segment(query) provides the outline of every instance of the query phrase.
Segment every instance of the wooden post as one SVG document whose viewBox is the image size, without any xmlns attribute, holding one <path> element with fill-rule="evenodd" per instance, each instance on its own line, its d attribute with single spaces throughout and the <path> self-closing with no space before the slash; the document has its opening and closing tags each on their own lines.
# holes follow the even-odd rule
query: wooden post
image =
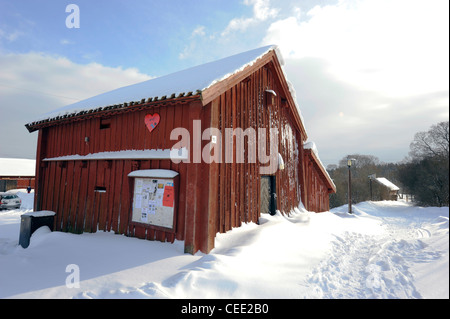
<svg viewBox="0 0 450 319">
<path fill-rule="evenodd" d="M 348 213 L 350 214 L 352 213 L 351 192 L 351 165 L 348 165 Z"/>
<path fill-rule="evenodd" d="M 192 135 L 194 130 L 193 121 L 200 119 L 201 104 L 193 102 L 189 106 L 189 132 L 191 132 L 191 140 L 189 152 L 190 154 L 190 162 L 187 168 L 186 176 L 187 180 L 186 182 L 185 225 L 185 253 L 195 254 L 198 250 L 198 247 L 196 241 L 196 232 L 199 227 L 196 227 L 197 217 L 199 216 L 200 186 L 198 180 L 199 171 L 201 167 L 200 163 L 193 163 L 194 157 L 194 143 L 198 143 Z M 201 149 L 201 143 L 196 147 Z"/>
<path fill-rule="evenodd" d="M 208 234 L 207 253 L 214 248 L 214 244 L 216 231 L 217 216 L 219 211 L 218 201 L 219 185 L 219 163 L 213 162 L 209 164 L 210 175 L 209 176 L 209 191 L 208 214 Z M 211 126 L 209 127 L 219 128 L 219 108 L 220 98 L 217 98 L 211 102 Z"/>
</svg>

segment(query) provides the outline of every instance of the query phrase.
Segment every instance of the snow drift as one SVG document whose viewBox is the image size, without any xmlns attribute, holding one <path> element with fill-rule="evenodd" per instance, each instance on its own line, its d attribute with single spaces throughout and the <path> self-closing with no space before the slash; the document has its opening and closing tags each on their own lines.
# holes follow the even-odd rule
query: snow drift
<svg viewBox="0 0 450 319">
<path fill-rule="evenodd" d="M 102 232 L 78 235 L 51 231 L 43 226 L 33 234 L 29 247 L 24 249 L 18 245 L 21 214 L 31 211 L 33 194 L 19 193 L 23 201 L 22 210 L 0 211 L 0 298 L 296 298 L 360 298 L 449 298 L 449 208 L 416 207 L 404 202 L 364 202 L 353 206 L 354 214 L 348 215 L 346 205 L 318 215 L 300 208 L 288 215 L 262 216 L 259 225 L 250 223 L 217 236 L 215 248 L 208 254 L 183 254 L 183 242 L 167 243 L 153 242 Z M 70 287 L 65 283 L 70 275 L 69 264 L 79 268 L 79 287 Z"/>
</svg>

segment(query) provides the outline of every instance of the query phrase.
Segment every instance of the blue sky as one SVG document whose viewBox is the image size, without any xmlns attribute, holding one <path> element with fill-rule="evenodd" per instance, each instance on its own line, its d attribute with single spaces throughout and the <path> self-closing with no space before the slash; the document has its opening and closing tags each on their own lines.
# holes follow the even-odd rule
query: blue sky
<svg viewBox="0 0 450 319">
<path fill-rule="evenodd" d="M 167 0 L 163 1 L 75 0 L 68 1 L 54 0 L 0 0 L 0 136 L 8 136 L 9 142 L 0 144 L 0 157 L 34 158 L 37 134 L 29 134 L 23 125 L 38 115 L 100 93 L 269 44 L 278 44 L 284 56 L 286 75 L 294 86 L 310 140 L 317 144 L 324 165 L 335 164 L 349 153 L 374 155 L 386 162 L 398 162 L 408 154 L 409 146 L 416 132 L 428 130 L 431 125 L 441 121 L 448 121 L 449 61 L 449 5 L 447 0 L 338 0 L 328 1 L 296 0 Z M 66 28 L 66 6 L 72 3 L 78 5 L 80 12 L 80 28 Z"/>
<path fill-rule="evenodd" d="M 203 0 L 173 0 L 165 1 L 133 0 L 129 1 L 105 0 L 88 1 L 84 0 L 72 1 L 38 0 L 2 1 L 0 26 L 5 33 L 18 35 L 16 40 L 3 44 L 2 49 L 7 52 L 23 52 L 35 51 L 64 56 L 76 63 L 83 64 L 93 62 L 112 67 L 138 68 L 140 72 L 156 76 L 167 74 L 194 65 L 251 49 L 260 46 L 265 33 L 260 23 L 251 25 L 244 32 L 230 32 L 223 36 L 230 21 L 236 18 L 251 19 L 253 15 L 253 1 L 249 1 L 247 6 L 244 1 Z M 71 3 L 77 4 L 80 9 L 80 29 L 70 29 L 65 26 L 65 19 L 70 14 L 65 12 L 66 5 Z M 277 17 L 289 16 L 295 2 L 289 1 L 277 1 Z M 262 22 L 269 22 L 269 18 L 261 18 Z M 308 1 L 304 1 L 307 6 L 311 7 Z"/>
</svg>

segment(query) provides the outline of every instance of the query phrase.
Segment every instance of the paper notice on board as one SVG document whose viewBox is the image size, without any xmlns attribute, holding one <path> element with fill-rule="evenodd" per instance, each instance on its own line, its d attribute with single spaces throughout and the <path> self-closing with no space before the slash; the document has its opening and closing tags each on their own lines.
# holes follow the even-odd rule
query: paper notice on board
<svg viewBox="0 0 450 319">
<path fill-rule="evenodd" d="M 164 187 L 165 189 L 164 185 L 165 187 L 164 183 L 159 183 L 158 182 L 157 187 L 156 193 L 159 194 L 163 194 L 164 192 Z"/>
<path fill-rule="evenodd" d="M 174 187 L 172 186 L 166 185 L 164 189 L 164 193 L 162 202 L 164 207 L 173 207 L 174 197 Z"/>
<path fill-rule="evenodd" d="M 147 225 L 154 225 L 173 229 L 175 199 L 174 188 L 174 184 L 172 180 L 147 178 L 137 178 L 134 185 L 133 204 L 133 210 L 132 221 L 135 222 Z"/>
<path fill-rule="evenodd" d="M 156 206 L 160 207 L 163 206 L 163 193 L 159 193 L 161 194 L 156 194 L 155 199 L 154 201 Z"/>
<path fill-rule="evenodd" d="M 136 195 L 135 200 L 134 207 L 138 209 L 142 207 L 142 196 L 140 195 Z"/>
<path fill-rule="evenodd" d="M 156 214 L 156 202 L 154 200 L 150 200 L 149 203 L 149 214 L 154 215 Z"/>
<path fill-rule="evenodd" d="M 156 185 L 154 182 L 155 181 L 146 181 L 145 183 L 144 181 L 143 188 L 147 193 L 152 194 L 155 192 L 156 188 L 155 189 Z"/>
<path fill-rule="evenodd" d="M 146 223 L 148 222 L 148 218 L 147 209 L 142 209 L 141 214 L 141 222 L 145 222 Z"/>
<path fill-rule="evenodd" d="M 137 179 L 136 182 L 136 186 L 135 193 L 141 193 L 142 191 L 143 184 L 143 180 L 141 179 Z"/>
</svg>

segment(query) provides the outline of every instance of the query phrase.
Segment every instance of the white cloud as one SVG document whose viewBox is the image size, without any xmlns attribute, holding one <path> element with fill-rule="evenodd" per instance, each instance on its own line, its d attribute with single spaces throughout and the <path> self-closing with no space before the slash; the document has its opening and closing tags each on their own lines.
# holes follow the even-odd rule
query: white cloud
<svg viewBox="0 0 450 319">
<path fill-rule="evenodd" d="M 19 90 L 41 93 L 43 95 L 48 94 L 71 97 L 71 99 L 82 99 L 123 86 L 150 79 L 148 75 L 142 74 L 135 68 L 124 69 L 120 67 L 114 68 L 110 67 L 106 67 L 98 63 L 80 64 L 75 63 L 64 57 L 47 55 L 40 53 L 29 53 L 25 54 L 8 54 L 0 56 L 0 67 L 2 71 L 0 75 L 0 84 L 7 84 L 14 87 Z M 2 96 L 9 96 L 16 95 L 14 91 L 3 88 L 0 92 Z M 67 104 L 67 100 L 61 99 L 50 104 L 56 103 Z"/>
<path fill-rule="evenodd" d="M 189 44 L 184 47 L 183 51 L 178 54 L 178 58 L 181 60 L 189 58 L 192 54 L 195 48 L 196 47 L 194 42 L 190 42 Z"/>
<path fill-rule="evenodd" d="M 235 31 L 245 31 L 249 27 L 259 22 L 266 21 L 267 19 L 276 17 L 279 11 L 278 9 L 272 8 L 270 6 L 270 0 L 245 0 L 244 4 L 248 6 L 253 6 L 253 16 L 249 18 L 235 18 L 231 20 L 221 35 L 225 36 Z"/>
<path fill-rule="evenodd" d="M 198 36 L 205 36 L 206 32 L 205 34 L 205 26 L 197 26 L 192 33 L 191 37 Z"/>
<path fill-rule="evenodd" d="M 276 16 L 278 12 L 278 10 L 270 7 L 270 3 L 269 5 L 270 0 L 246 0 L 243 2 L 247 5 L 253 5 L 253 8 L 254 18 L 261 21 L 264 21 L 268 19 Z"/>
<path fill-rule="evenodd" d="M 15 41 L 18 37 L 23 35 L 24 33 L 20 31 L 16 30 L 12 32 L 7 32 L 1 29 L 0 30 L 0 41 L 1 39 L 5 39 L 10 42 L 11 42 Z"/>
<path fill-rule="evenodd" d="M 269 27 L 264 43 L 278 43 L 285 56 L 294 58 L 313 57 L 324 59 L 329 63 L 329 71 L 338 78 L 366 89 L 370 89 L 394 96 L 406 96 L 413 93 L 426 93 L 448 88 L 449 33 L 448 28 L 448 1 L 412 1 L 372 0 L 356 1 L 342 0 L 336 5 L 316 6 L 307 13 L 307 20 L 301 22 L 297 15 L 274 22 Z"/>
<path fill-rule="evenodd" d="M 178 58 L 181 60 L 190 58 L 197 47 L 196 42 L 196 38 L 204 38 L 206 35 L 206 30 L 205 26 L 201 25 L 198 25 L 193 31 L 190 36 L 189 41 L 184 47 L 182 51 L 178 54 Z"/>
<path fill-rule="evenodd" d="M 337 5 L 317 6 L 307 12 L 295 12 L 270 24 L 262 44 L 278 44 L 286 61 L 287 76 L 294 85 L 309 137 L 318 144 L 322 161 L 327 164 L 336 163 L 344 156 L 351 153 L 372 154 L 384 161 L 400 161 L 407 155 L 410 142 L 416 132 L 427 130 L 431 125 L 448 119 L 449 91 L 449 18 L 448 1 L 382 0 L 341 0 Z"/>
<path fill-rule="evenodd" d="M 0 115 L 0 136 L 8 136 L 8 143 L 2 145 L 0 152 L 0 157 L 5 156 L 31 158 L 35 156 L 36 134 L 29 134 L 24 125 L 38 116 L 55 109 L 98 94 L 120 87 L 143 81 L 152 77 L 141 73 L 137 69 L 131 68 L 127 69 L 107 67 L 97 63 L 77 64 L 64 57 L 52 56 L 40 53 L 29 53 L 25 54 L 12 54 L 0 55 Z"/>
<path fill-rule="evenodd" d="M 76 43 L 72 41 L 67 39 L 61 39 L 60 42 L 61 45 L 69 45 L 74 44 Z"/>
</svg>

